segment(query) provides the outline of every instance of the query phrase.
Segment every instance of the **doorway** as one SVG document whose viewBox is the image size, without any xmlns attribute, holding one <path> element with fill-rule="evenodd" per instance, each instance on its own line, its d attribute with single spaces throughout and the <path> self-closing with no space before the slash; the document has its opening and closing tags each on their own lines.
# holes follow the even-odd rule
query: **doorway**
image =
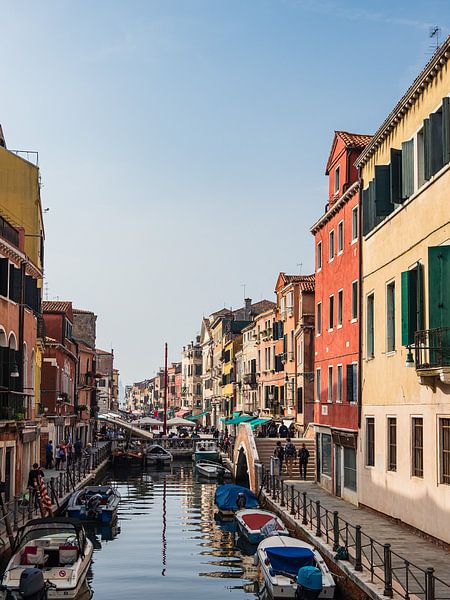
<svg viewBox="0 0 450 600">
<path fill-rule="evenodd" d="M 341 498 L 342 492 L 342 447 L 335 444 L 335 495 Z"/>
</svg>

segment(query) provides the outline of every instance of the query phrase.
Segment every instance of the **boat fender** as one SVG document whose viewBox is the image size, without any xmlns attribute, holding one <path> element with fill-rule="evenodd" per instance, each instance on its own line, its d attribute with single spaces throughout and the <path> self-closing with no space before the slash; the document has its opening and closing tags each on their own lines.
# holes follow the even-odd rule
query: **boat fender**
<svg viewBox="0 0 450 600">
<path fill-rule="evenodd" d="M 322 591 L 322 573 L 317 567 L 307 566 L 299 569 L 297 576 L 297 581 L 296 598 L 302 600 L 316 600 Z"/>
</svg>

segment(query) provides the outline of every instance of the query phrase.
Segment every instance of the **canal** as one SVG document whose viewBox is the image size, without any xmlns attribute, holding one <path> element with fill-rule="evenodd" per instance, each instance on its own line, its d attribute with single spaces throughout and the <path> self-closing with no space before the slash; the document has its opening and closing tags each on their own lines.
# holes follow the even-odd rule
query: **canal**
<svg viewBox="0 0 450 600">
<path fill-rule="evenodd" d="M 108 471 L 105 480 L 116 485 L 122 497 L 117 527 L 99 529 L 89 532 L 96 545 L 89 580 L 94 600 L 111 600 L 127 598 L 134 600 L 151 597 L 167 600 L 222 599 L 256 598 L 257 567 L 254 566 L 253 557 L 231 529 L 230 525 L 221 527 L 215 520 L 214 495 L 216 484 L 197 480 L 190 463 L 174 463 L 170 471 Z"/>
</svg>

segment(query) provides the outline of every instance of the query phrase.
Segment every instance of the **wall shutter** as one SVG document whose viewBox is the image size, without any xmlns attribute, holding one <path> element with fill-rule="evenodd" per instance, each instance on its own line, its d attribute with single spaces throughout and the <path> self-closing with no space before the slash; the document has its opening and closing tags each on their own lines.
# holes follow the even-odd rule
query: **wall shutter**
<svg viewBox="0 0 450 600">
<path fill-rule="evenodd" d="M 402 345 L 407 346 L 413 343 L 410 336 L 411 326 L 410 303 L 410 271 L 401 272 L 401 318 L 402 340 Z"/>
<path fill-rule="evenodd" d="M 286 354 L 287 352 L 287 334 L 284 334 L 283 339 L 283 353 Z"/>
<path fill-rule="evenodd" d="M 390 197 L 390 165 L 377 165 L 375 168 L 374 191 L 375 209 L 376 216 L 388 216 L 393 210 L 393 206 Z"/>
<path fill-rule="evenodd" d="M 351 364 L 347 364 L 346 367 L 346 398 L 349 402 L 353 401 L 353 365 Z"/>
<path fill-rule="evenodd" d="M 414 192 L 414 149 L 413 140 L 402 143 L 401 165 L 402 175 L 402 197 L 404 200 L 410 197 Z"/>
<path fill-rule="evenodd" d="M 369 187 L 362 191 L 362 205 L 363 215 L 362 213 L 363 221 L 363 235 L 368 234 L 370 230 L 370 225 L 369 202 Z"/>
<path fill-rule="evenodd" d="M 297 389 L 297 411 L 299 414 L 303 413 L 303 388 L 301 387 Z"/>
<path fill-rule="evenodd" d="M 424 329 L 424 296 L 423 265 L 417 262 L 417 266 L 415 270 L 416 274 L 416 300 L 417 298 L 416 312 L 415 331 Z"/>
<path fill-rule="evenodd" d="M 36 280 L 32 277 L 27 275 L 25 281 L 25 303 L 32 311 L 38 312 L 38 299 L 37 284 Z"/>
<path fill-rule="evenodd" d="M 284 334 L 284 326 L 282 321 L 278 321 L 278 328 L 279 326 L 278 335 L 278 339 L 282 339 Z"/>
<path fill-rule="evenodd" d="M 277 340 L 278 338 L 278 326 L 276 321 L 274 321 L 272 326 L 272 330 L 273 340 Z"/>
<path fill-rule="evenodd" d="M 443 152 L 443 164 L 447 164 L 450 160 L 450 98 L 448 97 L 443 98 L 442 111 L 442 130 Z"/>
<path fill-rule="evenodd" d="M 353 401 L 356 402 L 358 398 L 358 367 L 357 363 L 352 365 L 353 371 L 352 369 L 353 377 Z"/>
<path fill-rule="evenodd" d="M 428 280 L 429 302 L 429 329 L 446 327 L 450 327 L 450 246 L 446 246 L 428 247 Z"/>
<path fill-rule="evenodd" d="M 432 155 L 432 149 L 431 128 L 430 119 L 428 118 L 423 121 L 423 135 L 424 157 L 424 180 L 430 180 L 432 173 L 432 163 L 431 159 Z"/>
<path fill-rule="evenodd" d="M 391 147 L 390 156 L 390 200 L 392 204 L 399 204 L 403 202 L 402 189 L 402 151 Z"/>
<path fill-rule="evenodd" d="M 8 290 L 9 268 L 9 262 L 7 258 L 0 258 L 0 295 L 6 297 L 7 297 Z"/>
<path fill-rule="evenodd" d="M 438 111 L 429 115 L 430 122 L 431 154 L 430 158 L 431 168 L 431 175 L 433 175 L 439 171 L 443 165 L 443 141 L 442 136 L 443 132 L 442 127 L 443 122 L 442 117 L 442 111 Z"/>
<path fill-rule="evenodd" d="M 21 270 L 12 265 L 10 266 L 9 285 L 9 298 L 16 303 L 20 302 L 21 290 Z"/>
</svg>

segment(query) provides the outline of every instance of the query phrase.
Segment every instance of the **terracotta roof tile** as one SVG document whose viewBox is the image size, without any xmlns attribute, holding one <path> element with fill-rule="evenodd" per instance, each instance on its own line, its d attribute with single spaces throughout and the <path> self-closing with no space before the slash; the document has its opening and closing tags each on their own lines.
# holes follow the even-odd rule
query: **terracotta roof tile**
<svg viewBox="0 0 450 600">
<path fill-rule="evenodd" d="M 69 301 L 43 301 L 42 305 L 43 309 L 43 312 L 67 312 L 72 310 L 72 303 Z"/>
<path fill-rule="evenodd" d="M 309 275 L 283 275 L 287 285 L 293 283 L 298 283 L 301 290 L 307 292 L 313 292 L 315 289 L 315 274 Z"/>
<path fill-rule="evenodd" d="M 373 136 L 365 134 L 357 134 L 344 131 L 336 131 L 336 134 L 339 135 L 344 142 L 348 147 L 364 149 L 366 145 L 370 142 Z"/>
</svg>

